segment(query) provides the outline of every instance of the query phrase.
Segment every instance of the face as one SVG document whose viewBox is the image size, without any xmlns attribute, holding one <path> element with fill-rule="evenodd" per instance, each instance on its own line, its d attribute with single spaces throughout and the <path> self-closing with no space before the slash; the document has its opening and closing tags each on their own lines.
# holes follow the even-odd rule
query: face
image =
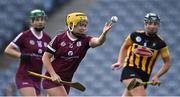
<svg viewBox="0 0 180 97">
<path fill-rule="evenodd" d="M 159 27 L 159 24 L 155 22 L 150 22 L 145 24 L 145 28 L 147 32 L 147 33 L 152 34 L 157 32 Z"/>
<path fill-rule="evenodd" d="M 36 17 L 32 19 L 31 22 L 31 26 L 35 28 L 44 28 L 46 21 L 45 17 Z"/>
<path fill-rule="evenodd" d="M 88 29 L 88 25 L 87 21 L 82 21 L 78 23 L 74 28 L 73 32 L 77 33 L 81 35 L 81 34 L 84 35 L 85 35 Z"/>
</svg>

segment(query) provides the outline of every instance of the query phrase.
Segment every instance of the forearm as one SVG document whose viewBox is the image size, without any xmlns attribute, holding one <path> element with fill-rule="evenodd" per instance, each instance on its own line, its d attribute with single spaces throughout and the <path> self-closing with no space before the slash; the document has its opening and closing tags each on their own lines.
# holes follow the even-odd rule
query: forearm
<svg viewBox="0 0 180 97">
<path fill-rule="evenodd" d="M 154 75 L 157 76 L 159 78 L 160 77 L 166 73 L 169 69 L 170 68 L 170 64 L 166 63 L 164 64 L 163 65 L 161 69 L 160 67 L 160 70 Z"/>
<path fill-rule="evenodd" d="M 98 38 L 98 42 L 100 46 L 101 45 L 106 41 L 107 32 L 103 32 Z"/>
<path fill-rule="evenodd" d="M 52 67 L 51 60 L 49 57 L 43 55 L 42 62 L 43 60 L 43 64 L 44 66 L 51 76 L 54 74 L 55 74 L 54 68 Z"/>
<path fill-rule="evenodd" d="M 90 46 L 93 48 L 101 45 L 106 41 L 106 34 L 108 33 L 103 33 L 98 37 L 93 37 L 90 42 Z"/>
<path fill-rule="evenodd" d="M 106 23 L 100 36 L 98 37 L 93 37 L 90 42 L 90 44 L 89 42 L 90 46 L 94 48 L 95 47 L 102 45 L 106 40 L 107 33 L 108 33 L 112 26 L 112 24 L 108 24 Z"/>
<path fill-rule="evenodd" d="M 121 48 L 118 59 L 118 63 L 119 63 L 123 64 L 126 56 L 127 50 L 128 49 Z"/>
</svg>

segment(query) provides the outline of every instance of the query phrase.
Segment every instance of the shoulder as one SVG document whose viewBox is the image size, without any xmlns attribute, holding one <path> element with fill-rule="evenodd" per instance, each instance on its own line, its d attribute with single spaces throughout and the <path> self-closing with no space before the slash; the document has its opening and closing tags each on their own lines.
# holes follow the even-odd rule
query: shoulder
<svg viewBox="0 0 180 97">
<path fill-rule="evenodd" d="M 33 34 L 32 33 L 30 30 L 26 30 L 21 32 L 23 37 L 27 37 Z"/>
<path fill-rule="evenodd" d="M 162 41 L 164 41 L 164 39 L 158 32 L 157 34 L 157 38 L 158 38 Z"/>
<path fill-rule="evenodd" d="M 43 35 L 47 37 L 50 37 L 49 33 L 48 35 L 47 32 L 43 32 Z"/>
<path fill-rule="evenodd" d="M 89 35 L 86 35 L 85 38 L 88 39 L 93 37 Z"/>
<path fill-rule="evenodd" d="M 59 33 L 52 38 L 51 42 L 58 41 L 60 41 L 65 35 L 66 37 L 66 33 L 64 32 L 60 33 L 62 32 Z"/>
<path fill-rule="evenodd" d="M 130 33 L 130 37 L 133 38 L 137 37 L 135 36 L 140 36 L 146 33 L 145 32 L 143 29 L 138 29 L 140 30 L 135 30 L 134 32 Z"/>
<path fill-rule="evenodd" d="M 139 29 L 134 32 L 138 33 L 145 33 L 145 30 L 143 29 Z"/>
<path fill-rule="evenodd" d="M 24 38 L 28 37 L 31 33 L 31 31 L 29 30 L 25 30 L 27 31 L 23 31 L 18 34 L 16 38 L 19 37 L 17 38 L 23 37 Z"/>
<path fill-rule="evenodd" d="M 130 34 L 136 35 L 143 34 L 145 33 L 145 30 L 141 29 L 137 29 L 139 30 L 136 30 Z"/>
<path fill-rule="evenodd" d="M 88 43 L 93 37 L 89 35 L 85 35 L 84 37 L 77 39 L 80 40 L 81 40 Z"/>
<path fill-rule="evenodd" d="M 62 37 L 67 35 L 65 31 L 58 31 L 58 34 L 54 37 Z"/>
<path fill-rule="evenodd" d="M 158 33 L 157 35 L 157 39 L 159 42 L 159 43 L 162 48 L 167 46 L 167 45 L 163 37 Z"/>
<path fill-rule="evenodd" d="M 45 32 L 43 32 L 43 37 L 50 39 L 51 39 L 50 35 Z"/>
</svg>

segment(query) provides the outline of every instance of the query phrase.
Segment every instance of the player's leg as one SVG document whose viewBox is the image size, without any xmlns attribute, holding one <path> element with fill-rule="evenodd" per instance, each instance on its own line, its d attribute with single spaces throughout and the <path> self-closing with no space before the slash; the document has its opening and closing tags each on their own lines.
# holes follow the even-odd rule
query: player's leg
<svg viewBox="0 0 180 97">
<path fill-rule="evenodd" d="M 31 79 L 27 76 L 28 77 L 19 78 L 21 77 L 16 77 L 16 82 L 17 88 L 18 88 L 21 95 L 24 96 L 35 96 L 40 95 L 40 81 L 38 82 L 33 82 L 32 79 Z"/>
<path fill-rule="evenodd" d="M 127 67 L 123 68 L 123 70 L 121 76 L 121 80 L 125 86 L 126 88 L 123 94 L 123 95 L 128 96 L 133 96 L 138 95 L 136 96 L 140 95 L 138 96 L 144 96 L 145 94 L 144 86 L 141 86 L 131 90 L 130 91 L 128 90 L 127 89 L 128 86 L 133 79 L 134 78 L 138 79 L 136 80 L 142 82 L 141 78 L 140 80 L 141 75 L 142 74 L 138 72 L 140 71 L 136 69 L 131 67 Z"/>
<path fill-rule="evenodd" d="M 59 84 L 56 83 L 51 81 L 51 80 L 44 79 L 42 83 L 43 88 L 45 89 L 49 96 L 67 96 L 68 95 L 66 91 L 66 90 L 63 85 L 59 83 Z"/>
<path fill-rule="evenodd" d="M 144 86 L 139 86 L 135 88 L 126 92 L 126 94 L 131 94 L 129 95 L 127 96 L 132 96 L 130 95 L 135 96 L 146 96 L 146 94 Z M 123 80 L 124 85 L 127 87 L 128 87 L 129 83 L 134 79 L 131 78 L 129 79 Z M 142 80 L 137 78 L 136 79 L 137 81 L 142 82 Z"/>
<path fill-rule="evenodd" d="M 49 96 L 68 96 L 64 87 L 65 86 L 57 86 L 59 87 L 49 88 L 51 89 L 46 89 L 47 92 Z"/>
<path fill-rule="evenodd" d="M 124 92 L 123 93 L 122 97 L 132 96 L 130 92 L 125 88 Z"/>
<path fill-rule="evenodd" d="M 34 87 L 23 87 L 25 88 L 20 88 L 19 91 L 22 97 L 23 96 L 37 96 L 36 93 L 36 91 Z"/>
</svg>

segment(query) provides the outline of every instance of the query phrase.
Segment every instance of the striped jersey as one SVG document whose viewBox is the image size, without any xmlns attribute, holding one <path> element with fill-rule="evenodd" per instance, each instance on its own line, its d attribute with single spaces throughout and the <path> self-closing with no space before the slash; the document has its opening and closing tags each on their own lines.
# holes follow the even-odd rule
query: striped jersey
<svg viewBox="0 0 180 97">
<path fill-rule="evenodd" d="M 147 74 L 151 74 L 153 67 L 156 61 L 157 60 L 160 53 L 164 57 L 169 57 L 168 48 L 164 40 L 157 34 L 153 36 L 150 36 L 146 35 L 144 30 L 139 30 L 132 33 L 127 37 L 125 41 L 130 44 L 130 45 L 127 52 L 127 57 L 125 59 L 124 67 L 129 66 L 129 67 L 133 67 L 141 70 L 147 73 Z"/>
</svg>

